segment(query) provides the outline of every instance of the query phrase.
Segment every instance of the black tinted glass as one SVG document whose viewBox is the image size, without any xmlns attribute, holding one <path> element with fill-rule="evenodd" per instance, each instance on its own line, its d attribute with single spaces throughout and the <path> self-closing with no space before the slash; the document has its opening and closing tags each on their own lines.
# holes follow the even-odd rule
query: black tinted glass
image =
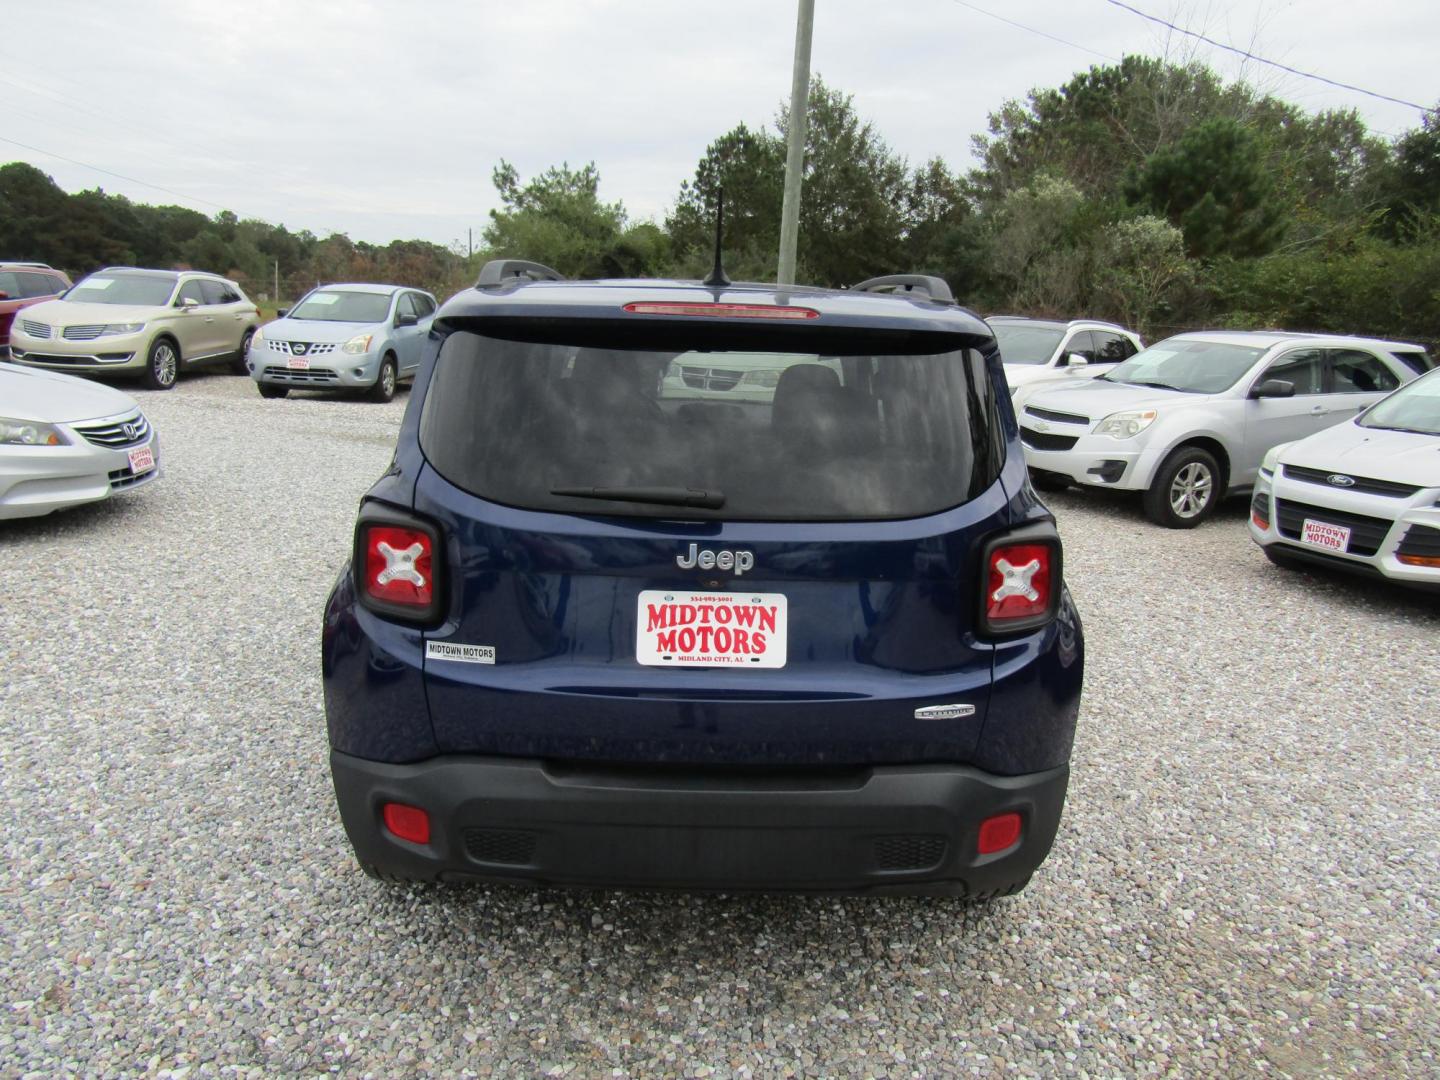
<svg viewBox="0 0 1440 1080">
<path fill-rule="evenodd" d="M 990 324 L 1000 348 L 1002 362 L 1008 364 L 1041 365 L 1049 362 L 1063 336 L 1063 331 L 1053 328 L 1001 323 L 997 322 Z"/>
<path fill-rule="evenodd" d="M 452 483 L 486 499 L 519 507 L 586 514 L 757 520 L 832 520 L 916 517 L 965 502 L 994 481 L 1003 447 L 995 436 L 993 395 L 978 354 L 968 350 L 917 355 L 610 348 L 518 342 L 458 331 L 445 341 L 424 405 L 420 440 L 431 464 Z M 555 494 L 557 489 L 691 490 L 723 495 L 723 506 L 703 508 Z"/>
</svg>

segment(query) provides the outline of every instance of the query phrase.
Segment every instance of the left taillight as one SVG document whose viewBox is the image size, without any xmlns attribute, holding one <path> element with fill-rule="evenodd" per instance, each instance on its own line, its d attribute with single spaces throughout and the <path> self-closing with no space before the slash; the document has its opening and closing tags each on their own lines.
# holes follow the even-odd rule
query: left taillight
<svg viewBox="0 0 1440 1080">
<path fill-rule="evenodd" d="M 1028 529 L 994 539 L 985 544 L 981 572 L 982 582 L 981 625 L 984 632 L 992 636 L 1032 630 L 1053 620 L 1059 608 L 1061 584 L 1061 550 L 1058 537 L 1048 530 Z"/>
<path fill-rule="evenodd" d="M 361 604 L 377 613 L 400 621 L 420 624 L 433 624 L 441 618 L 443 563 L 438 530 L 430 524 L 397 512 L 368 507 L 363 509 L 356 528 L 352 570 Z"/>
</svg>

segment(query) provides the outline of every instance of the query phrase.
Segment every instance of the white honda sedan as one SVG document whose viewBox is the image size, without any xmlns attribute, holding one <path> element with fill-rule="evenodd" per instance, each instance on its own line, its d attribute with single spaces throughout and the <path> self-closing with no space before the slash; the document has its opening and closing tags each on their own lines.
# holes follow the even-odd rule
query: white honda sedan
<svg viewBox="0 0 1440 1080">
<path fill-rule="evenodd" d="M 1272 448 L 1262 463 L 1251 507 L 1250 534 L 1273 563 L 1289 567 L 1302 562 L 1379 575 L 1411 585 L 1440 587 L 1440 373 L 1440 369 L 1402 387 L 1357 417 L 1299 441 Z"/>
<path fill-rule="evenodd" d="M 41 516 L 59 509 L 97 500 L 153 482 L 160 474 L 159 439 L 133 399 L 112 387 L 58 373 L 0 363 L 0 519 Z"/>
</svg>

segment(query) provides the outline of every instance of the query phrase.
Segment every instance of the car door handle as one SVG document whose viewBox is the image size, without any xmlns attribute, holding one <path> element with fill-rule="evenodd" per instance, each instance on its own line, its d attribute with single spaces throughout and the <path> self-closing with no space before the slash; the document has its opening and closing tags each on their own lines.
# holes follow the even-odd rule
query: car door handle
<svg viewBox="0 0 1440 1080">
<path fill-rule="evenodd" d="M 1319 416 L 1328 414 L 1331 411 L 1326 406 L 1316 404 L 1310 411 L 1311 415 Z"/>
</svg>

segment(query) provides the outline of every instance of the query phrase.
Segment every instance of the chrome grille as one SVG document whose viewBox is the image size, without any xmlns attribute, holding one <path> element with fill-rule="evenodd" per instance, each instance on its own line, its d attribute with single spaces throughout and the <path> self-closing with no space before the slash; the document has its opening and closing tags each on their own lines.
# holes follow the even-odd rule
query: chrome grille
<svg viewBox="0 0 1440 1080">
<path fill-rule="evenodd" d="M 262 373 L 267 377 L 290 383 L 327 383 L 336 381 L 339 377 L 337 372 L 331 369 L 323 368 L 293 369 L 279 366 L 267 366 Z"/>
<path fill-rule="evenodd" d="M 150 426 L 142 414 L 138 412 L 130 416 L 117 420 L 88 424 L 74 424 L 75 429 L 92 444 L 112 448 L 120 448 L 144 442 L 150 436 Z"/>
<path fill-rule="evenodd" d="M 741 379 L 743 372 L 734 370 L 687 366 L 682 366 L 682 378 L 687 387 L 695 389 L 726 391 L 733 389 Z"/>
<path fill-rule="evenodd" d="M 267 344 L 271 350 L 287 355 L 298 355 L 309 356 L 322 355 L 332 352 L 338 347 L 336 343 L 293 342 L 289 341 L 267 339 Z"/>
<path fill-rule="evenodd" d="M 1041 419 L 1061 423 L 1088 425 L 1092 421 L 1087 417 L 1075 414 L 1054 411 L 1027 405 L 1024 410 L 1025 413 Z"/>
<path fill-rule="evenodd" d="M 24 319 L 20 320 L 22 328 L 27 335 L 39 339 L 49 339 L 53 332 L 48 324 Z"/>
<path fill-rule="evenodd" d="M 65 327 L 62 331 L 62 337 L 68 340 L 83 341 L 93 340 L 99 337 L 104 329 L 104 324 L 99 325 L 78 325 Z"/>
</svg>

